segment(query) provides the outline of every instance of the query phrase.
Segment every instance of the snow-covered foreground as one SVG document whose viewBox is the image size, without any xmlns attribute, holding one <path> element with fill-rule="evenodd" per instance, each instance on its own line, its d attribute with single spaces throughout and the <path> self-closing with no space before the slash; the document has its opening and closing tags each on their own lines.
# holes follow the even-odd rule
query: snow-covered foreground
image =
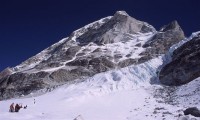
<svg viewBox="0 0 200 120">
<path fill-rule="evenodd" d="M 168 108 L 172 111 L 173 106 L 167 105 L 167 106 L 161 103 L 157 103 L 155 98 L 151 95 L 150 91 L 143 88 L 138 88 L 130 90 L 122 90 L 99 95 L 93 95 L 92 91 L 87 94 L 79 94 L 79 92 L 73 91 L 68 92 L 68 88 L 62 87 L 52 92 L 39 97 L 35 97 L 36 103 L 34 105 L 34 98 L 21 99 L 17 99 L 5 101 L 0 102 L 0 119 L 3 120 L 41 120 L 39 119 L 46 120 L 72 120 L 80 114 L 85 120 L 139 120 L 148 118 L 153 120 L 156 119 L 160 120 L 166 116 L 163 117 L 160 113 L 153 114 L 155 109 L 164 108 Z M 19 113 L 8 113 L 9 105 L 13 102 L 17 103 L 21 103 L 24 105 L 28 105 L 28 109 L 21 109 Z M 166 117 L 172 120 L 173 116 L 169 115 L 171 116 Z M 162 109 L 166 112 L 167 110 Z"/>
<path fill-rule="evenodd" d="M 154 92 L 158 89 L 164 88 L 158 84 L 151 84 L 150 79 L 156 76 L 157 70 L 162 64 L 162 57 L 160 57 L 139 65 L 127 67 L 119 70 L 115 70 L 104 73 L 98 74 L 93 77 L 88 79 L 83 82 L 78 83 L 69 85 L 64 85 L 58 88 L 53 91 L 43 95 L 36 97 L 31 97 L 18 99 L 14 99 L 0 102 L 0 120 L 66 120 L 72 120 L 80 114 L 84 120 L 147 120 L 161 120 L 165 118 L 167 120 L 178 120 L 178 114 L 182 114 L 182 106 L 180 105 L 173 106 L 165 103 L 163 99 L 158 97 L 154 97 Z M 12 113 L 8 112 L 10 104 L 14 102 L 15 103 L 19 103 L 24 105 L 28 105 L 28 109 L 22 109 L 17 113 Z M 34 105 L 34 98 L 36 102 Z"/>
<path fill-rule="evenodd" d="M 81 95 L 74 97 L 68 97 L 68 93 L 63 88 L 50 93 L 36 98 L 36 104 L 34 104 L 33 98 L 13 100 L 5 101 L 1 102 L 1 109 L 0 120 L 15 120 L 19 119 L 28 120 L 37 120 L 41 119 L 50 120 L 73 120 L 76 116 L 81 115 L 86 120 L 124 120 L 133 114 L 133 115 L 138 114 L 137 118 L 144 118 L 144 114 L 140 114 L 141 110 L 140 109 L 146 110 L 146 114 L 152 111 L 144 108 L 145 99 L 150 97 L 151 101 L 154 101 L 144 90 L 140 89 L 115 92 L 114 92 L 100 96 L 86 95 Z M 18 103 L 23 103 L 24 105 L 28 104 L 28 109 L 23 109 L 18 113 L 9 113 L 8 110 L 9 105 L 13 102 Z M 133 109 L 138 109 L 137 114 L 136 112 L 132 113 Z"/>
</svg>

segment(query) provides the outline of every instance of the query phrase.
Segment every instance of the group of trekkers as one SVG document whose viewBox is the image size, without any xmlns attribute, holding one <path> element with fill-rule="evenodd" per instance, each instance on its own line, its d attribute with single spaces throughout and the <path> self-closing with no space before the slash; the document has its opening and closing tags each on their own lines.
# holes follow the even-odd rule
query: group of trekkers
<svg viewBox="0 0 200 120">
<path fill-rule="evenodd" d="M 10 106 L 9 112 L 20 112 L 18 111 L 22 108 L 26 109 L 27 107 L 27 105 L 23 107 L 22 106 L 22 105 L 17 104 L 15 106 L 13 102 Z"/>
</svg>

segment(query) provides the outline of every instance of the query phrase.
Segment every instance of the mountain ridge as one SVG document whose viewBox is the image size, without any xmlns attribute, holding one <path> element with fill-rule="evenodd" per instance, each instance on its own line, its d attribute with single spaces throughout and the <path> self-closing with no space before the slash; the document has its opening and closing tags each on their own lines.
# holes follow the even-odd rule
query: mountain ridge
<svg viewBox="0 0 200 120">
<path fill-rule="evenodd" d="M 104 72 L 115 69 L 119 69 L 127 66 L 140 64 L 157 57 L 166 53 L 172 45 L 180 41 L 185 38 L 184 33 L 180 27 L 177 22 L 173 22 L 165 27 L 165 31 L 158 31 L 151 25 L 145 22 L 137 20 L 133 18 L 123 11 L 118 11 L 111 17 L 107 17 L 99 20 L 83 27 L 75 31 L 68 37 L 63 39 L 57 43 L 48 48 L 44 50 L 38 54 L 25 61 L 21 64 L 13 68 L 13 72 L 12 74 L 2 78 L 0 80 L 1 99 L 10 98 L 16 96 L 25 95 L 29 94 L 33 91 L 45 88 L 52 87 L 56 85 L 60 85 L 74 80 L 79 79 L 90 77 L 98 73 Z M 17 91 L 13 90 L 17 88 Z"/>
</svg>

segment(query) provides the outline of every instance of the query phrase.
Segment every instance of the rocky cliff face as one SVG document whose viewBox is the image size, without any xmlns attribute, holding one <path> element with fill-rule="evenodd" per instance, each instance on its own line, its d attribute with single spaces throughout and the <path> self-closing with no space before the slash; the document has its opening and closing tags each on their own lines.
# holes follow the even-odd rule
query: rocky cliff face
<svg viewBox="0 0 200 120">
<path fill-rule="evenodd" d="M 11 68 L 7 68 L 5 69 L 1 72 L 0 73 L 0 79 L 5 77 L 11 75 L 13 72 Z"/>
<path fill-rule="evenodd" d="M 160 73 L 160 82 L 166 85 L 180 85 L 185 84 L 195 79 L 200 76 L 200 61 L 199 63 L 200 57 L 200 33 L 196 33 L 191 39 L 173 52 L 172 61 L 163 68 Z"/>
<path fill-rule="evenodd" d="M 185 37 L 183 30 L 182 30 L 177 21 L 174 21 L 170 23 L 169 24 L 162 27 L 160 31 L 158 31 L 158 33 L 153 36 L 153 38 L 144 44 L 143 47 L 147 48 L 147 50 L 143 53 L 141 53 L 149 56 L 158 56 L 162 54 L 164 54 L 168 51 L 171 46 L 175 44 L 181 40 L 183 40 Z"/>
<path fill-rule="evenodd" d="M 140 21 L 135 19 L 130 16 L 124 11 L 118 11 L 113 16 L 107 17 L 83 27 L 73 32 L 69 37 L 65 38 L 57 43 L 44 50 L 40 53 L 25 61 L 16 67 L 12 68 L 12 73 L 4 75 L 0 75 L 0 99 L 5 99 L 19 96 L 28 94 L 34 91 L 59 85 L 67 83 L 75 80 L 82 79 L 92 76 L 98 73 L 103 72 L 114 69 L 117 69 L 131 65 L 139 64 L 147 61 L 158 56 L 165 54 L 173 44 L 177 43 L 184 38 L 184 34 L 182 30 L 176 21 L 173 22 L 163 27 L 160 31 L 156 31 L 154 27 L 145 22 Z"/>
</svg>

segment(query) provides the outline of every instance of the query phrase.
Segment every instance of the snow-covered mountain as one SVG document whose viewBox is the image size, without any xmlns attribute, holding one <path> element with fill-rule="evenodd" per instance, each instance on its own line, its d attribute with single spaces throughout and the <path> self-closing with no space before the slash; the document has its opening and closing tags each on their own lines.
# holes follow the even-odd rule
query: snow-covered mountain
<svg viewBox="0 0 200 120">
<path fill-rule="evenodd" d="M 175 21 L 163 27 L 160 31 L 156 31 L 154 27 L 145 22 L 140 21 L 135 19 L 130 16 L 124 11 L 118 11 L 113 16 L 107 17 L 92 23 L 81 28 L 73 32 L 69 37 L 65 38 L 34 56 L 15 67 L 10 69 L 12 73 L 5 76 L 0 79 L 0 84 L 1 94 L 0 99 L 5 99 L 28 94 L 34 91 L 41 90 L 39 89 L 49 88 L 74 81 L 75 80 L 81 80 L 92 76 L 98 73 L 105 72 L 114 69 L 119 69 L 131 65 L 136 65 L 142 63 L 159 56 L 167 52 L 170 47 L 184 38 L 184 34 L 177 22 Z"/>
<path fill-rule="evenodd" d="M 200 107 L 198 103 L 200 99 L 198 98 L 199 92 L 197 83 L 200 76 L 198 73 L 198 50 L 199 32 L 195 33 L 190 37 L 186 38 L 183 31 L 177 21 L 173 21 L 169 24 L 165 25 L 158 31 L 151 25 L 145 22 L 137 20 L 129 15 L 124 11 L 117 11 L 114 15 L 102 19 L 85 26 L 73 32 L 69 37 L 65 38 L 15 67 L 6 69 L 0 73 L 0 100 L 15 98 L 0 103 L 0 112 L 2 112 L 0 119 L 18 119 L 22 114 L 24 120 L 36 120 L 40 119 L 57 120 L 71 120 L 80 114 L 85 120 L 132 120 L 149 119 L 156 120 L 167 119 L 165 120 L 187 119 L 192 116 L 183 116 L 183 112 L 186 108 L 195 106 Z M 10 115 L 7 111 L 8 106 L 13 101 L 29 105 L 30 109 L 22 110 L 19 115 L 14 114 Z M 187 103 L 186 101 L 188 96 L 192 98 L 193 102 Z M 192 82 L 183 86 L 175 86 L 182 84 L 187 83 L 192 80 Z M 33 104 L 33 98 L 37 100 L 37 104 Z M 172 86 L 164 86 L 166 85 L 174 85 Z M 184 76 L 182 76 L 184 70 Z M 181 82 L 183 80 L 187 82 Z"/>
</svg>

